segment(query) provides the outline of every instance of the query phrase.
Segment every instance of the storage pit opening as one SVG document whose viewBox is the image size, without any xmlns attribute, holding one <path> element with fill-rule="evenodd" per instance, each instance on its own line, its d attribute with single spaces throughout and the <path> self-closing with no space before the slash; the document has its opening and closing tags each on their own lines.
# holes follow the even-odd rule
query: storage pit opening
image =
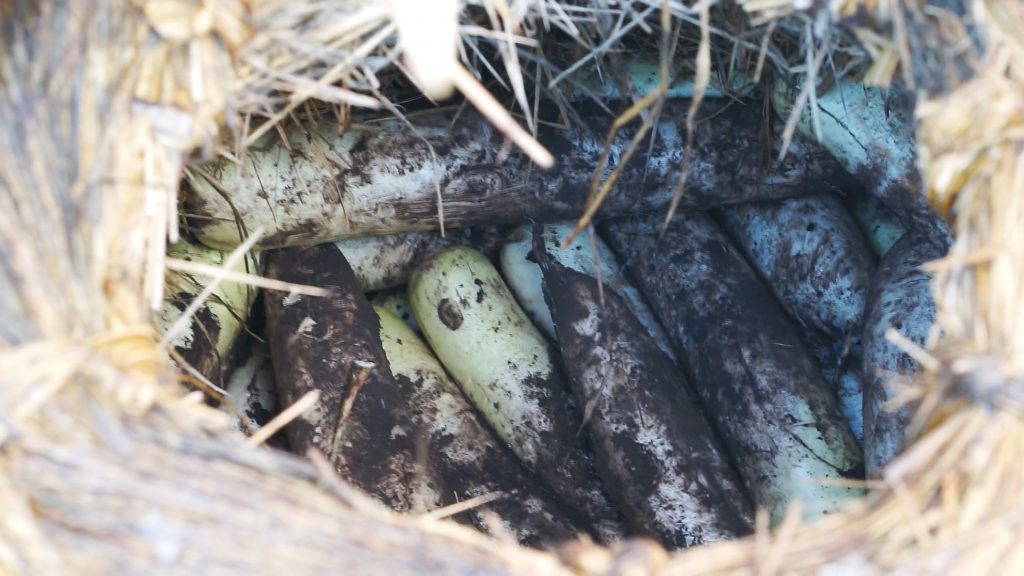
<svg viewBox="0 0 1024 576">
<path fill-rule="evenodd" d="M 1003 66 L 1013 58 L 997 58 L 997 54 L 1012 46 L 1012 40 L 986 30 L 986 42 L 976 78 L 962 77 L 936 90 L 934 84 L 923 82 L 925 98 L 918 104 L 921 165 L 926 174 L 929 196 L 951 212 L 957 222 L 959 255 L 930 269 L 937 274 L 939 314 L 950 344 L 943 349 L 916 356 L 922 363 L 951 372 L 940 377 L 936 386 L 926 390 L 932 400 L 930 416 L 919 428 L 931 441 L 912 445 L 908 456 L 890 466 L 877 491 L 847 513 L 834 514 L 824 522 L 795 528 L 796 539 L 784 542 L 787 530 L 776 533 L 770 542 L 784 544 L 774 549 L 768 560 L 790 567 L 825 564 L 847 556 L 845 565 L 865 565 L 892 568 L 920 562 L 923 554 L 940 553 L 963 566 L 992 566 L 991 561 L 1012 563 L 1013 555 L 999 556 L 1002 539 L 986 537 L 981 545 L 964 531 L 979 524 L 979 517 L 962 514 L 966 510 L 991 510 L 994 522 L 1001 522 L 1010 503 L 1003 501 L 994 507 L 993 486 L 1012 485 L 1014 470 L 992 455 L 1007 453 L 1006 442 L 1014 438 L 1013 419 L 1005 419 L 1007 388 L 997 385 L 1013 372 L 1013 329 L 1016 314 L 1011 300 L 999 295 L 1013 293 L 1013 267 L 1004 265 L 1014 259 L 995 258 L 993 266 L 984 255 L 995 252 L 1012 254 L 1013 246 L 998 243 L 1014 225 L 1014 204 L 1002 190 L 1012 190 L 1013 150 L 1013 116 L 1005 114 L 1015 100 L 1012 68 Z M 119 525 L 117 540 L 133 550 L 140 533 L 131 531 L 140 508 L 133 503 L 160 493 L 162 500 L 149 501 L 151 506 L 166 511 L 170 501 L 187 510 L 192 534 L 199 537 L 190 544 L 191 555 L 213 562 L 211 566 L 259 558 L 263 570 L 284 558 L 268 551 L 296 550 L 296 534 L 331 534 L 331 555 L 355 563 L 374 560 L 373 553 L 351 548 L 370 534 L 377 539 L 383 534 L 410 534 L 443 544 L 436 550 L 460 552 L 441 555 L 419 547 L 417 555 L 448 566 L 477 563 L 490 566 L 554 562 L 551 556 L 536 556 L 517 548 L 513 554 L 497 540 L 476 540 L 467 533 L 425 522 L 405 524 L 378 516 L 348 497 L 338 496 L 333 504 L 312 487 L 310 470 L 278 453 L 227 452 L 220 445 L 232 444 L 228 438 L 198 438 L 201 434 L 187 423 L 201 421 L 204 434 L 209 421 L 205 413 L 187 408 L 192 395 L 178 403 L 167 396 L 170 389 L 150 386 L 135 376 L 153 364 L 153 355 L 125 354 L 139 349 L 125 348 L 124 334 L 115 339 L 100 339 L 95 362 L 73 376 L 92 382 L 113 370 L 130 369 L 133 383 L 140 385 L 134 392 L 115 383 L 113 378 L 86 390 L 99 400 L 103 425 L 100 430 L 90 426 L 98 420 L 87 417 L 85 412 L 73 412 L 74 403 L 81 398 L 79 386 L 61 388 L 61 393 L 34 411 L 16 413 L 16 422 L 22 426 L 19 447 L 40 442 L 64 442 L 73 437 L 74 445 L 92 448 L 83 458 L 60 463 L 77 471 L 55 485 L 45 471 L 54 471 L 55 457 L 65 452 L 7 451 L 2 460 L 17 493 L 33 505 L 16 513 L 19 525 L 38 526 L 65 544 L 54 548 L 49 537 L 15 534 L 16 541 L 32 543 L 15 551 L 17 559 L 59 556 L 76 567 L 93 566 L 133 565 L 137 568 L 147 559 L 138 555 L 105 556 L 95 553 L 97 542 L 109 543 L 109 528 Z M 81 278 L 85 289 L 71 291 L 75 299 L 48 289 L 45 283 L 37 283 L 38 293 L 51 296 L 53 307 L 60 308 L 61 314 L 44 314 L 49 304 L 23 312 L 6 329 L 4 338 L 34 338 L 23 330 L 27 325 L 45 334 L 73 335 L 88 334 L 112 321 L 117 326 L 132 326 L 133 311 L 139 311 L 134 281 L 142 279 L 138 246 L 132 242 L 142 237 L 141 228 L 162 229 L 161 211 L 145 211 L 145 227 L 122 218 L 142 206 L 142 198 L 151 200 L 160 187 L 133 188 L 132 173 L 109 169 L 101 154 L 94 165 L 96 174 L 118 173 L 119 177 L 88 180 L 102 184 L 104 203 L 90 208 L 81 203 L 98 197 L 94 194 L 64 197 L 59 190 L 93 190 L 90 184 L 64 187 L 64 179 L 77 178 L 75 169 L 29 173 L 28 167 L 46 164 L 29 162 L 9 163 L 3 172 L 18 175 L 16 179 L 5 178 L 5 186 L 24 191 L 27 183 L 44 198 L 55 195 L 55 202 L 22 206 L 38 225 L 21 236 L 41 241 L 14 243 L 16 236 L 3 239 L 5 251 L 15 246 L 20 254 L 31 253 L 35 258 L 18 260 L 23 265 L 27 262 L 49 263 L 48 253 L 63 246 L 43 230 L 61 230 L 70 223 L 69 235 L 81 237 L 80 221 L 70 218 L 48 228 L 54 213 L 39 210 L 39 205 L 51 206 L 67 201 L 76 214 L 99 213 L 112 227 L 109 234 L 87 234 L 81 238 L 88 248 L 68 255 L 69 268 L 51 267 L 48 273 L 72 270 L 93 270 Z M 217 90 L 239 79 L 244 91 L 261 82 L 250 70 L 231 70 L 230 55 L 218 60 L 217 41 L 236 48 L 248 39 L 226 34 L 233 19 L 217 17 L 215 28 L 200 30 L 194 41 L 178 37 L 172 49 L 163 44 L 163 33 L 182 29 L 148 25 L 143 19 L 139 34 L 125 36 L 122 45 L 130 45 L 128 38 L 154 38 L 139 50 L 143 59 L 123 64 L 129 68 L 152 57 L 153 49 L 165 50 L 158 62 L 181 63 L 183 54 L 211 56 L 192 70 L 206 70 L 207 90 L 175 90 L 198 76 L 165 75 L 162 92 L 145 83 L 153 76 L 142 75 L 139 106 L 130 113 L 109 115 L 125 122 L 92 121 L 84 124 L 131 137 L 117 139 L 116 160 L 133 159 L 132 154 L 146 152 L 150 168 L 157 168 L 146 182 L 165 181 L 164 190 L 171 190 L 169 175 L 176 178 L 182 150 L 192 150 L 209 130 L 223 106 Z M 69 87 L 80 86 L 73 81 L 58 83 L 44 90 L 31 82 L 49 82 L 48 62 L 37 60 L 29 64 L 15 59 L 13 69 L 33 71 L 21 94 L 28 94 L 17 114 L 6 116 L 25 138 L 10 141 L 18 159 L 38 158 L 39 150 L 50 146 L 60 150 L 69 128 L 55 121 L 52 130 L 38 130 L 38 114 L 74 108 L 66 106 Z M 6 41 L 31 45 L 44 37 L 43 45 L 64 46 L 81 41 L 74 49 L 64 51 L 71 63 L 61 69 L 75 76 L 90 69 L 89 79 L 101 87 L 108 72 L 121 70 L 118 65 L 96 68 L 95 48 L 101 40 L 138 24 L 129 17 L 98 35 L 53 34 L 45 17 L 25 27 L 26 34 L 5 37 Z M 713 557 L 736 569 L 759 563 L 754 540 L 749 539 L 703 548 L 670 559 L 687 558 L 687 565 L 708 567 L 705 559 Z M 262 517 L 278 526 L 273 540 L 255 530 L 249 542 L 236 542 L 225 536 L 231 526 L 238 526 L 239 514 L 215 515 L 226 501 L 234 502 L 239 511 L 259 507 Z M 903 62 L 904 69 L 895 71 L 905 79 L 908 71 L 919 80 L 935 70 L 920 71 L 930 63 L 946 63 L 956 60 L 925 37 L 911 39 L 910 56 L 916 59 L 929 54 L 939 56 L 916 61 L 926 64 L 922 67 Z M 106 491 L 95 493 L 97 466 L 111 446 L 124 446 L 123 439 L 130 437 L 136 449 L 130 462 L 116 454 L 112 456 L 119 464 L 117 477 L 104 476 Z M 206 475 L 182 474 L 202 453 L 219 464 L 211 469 L 223 488 L 220 501 L 189 499 L 193 495 L 211 493 L 201 480 Z M 303 537 L 303 555 L 292 557 L 292 568 L 309 567 L 323 560 L 327 549 L 322 542 Z M 268 26 L 267 13 L 260 13 L 250 22 L 259 35 L 268 29 L 283 30 L 292 14 L 280 14 L 273 26 Z M 82 20 L 82 13 L 58 22 L 53 31 L 64 25 L 85 29 L 105 19 L 101 10 Z M 38 357 L 47 360 L 36 365 L 61 366 L 55 359 L 77 357 L 78 349 L 62 340 L 67 355 L 51 353 L 34 356 L 28 349 L 19 357 Z M 331 518 L 323 517 L 313 530 L 302 529 L 312 502 L 332 511 Z M 76 502 L 93 501 L 89 514 L 89 527 L 84 530 L 74 514 Z M 964 463 L 995 462 L 994 466 L 985 467 L 988 482 L 978 483 Z M 105 106 L 112 101 L 99 99 L 77 108 L 83 119 L 95 118 L 107 109 L 90 110 L 90 103 Z M 115 519 L 109 513 L 110 496 L 123 493 L 135 495 L 118 506 Z M 396 568 L 411 552 L 398 543 L 389 554 Z M 913 35 L 921 29 L 920 15 L 909 9 L 904 12 Z M 992 26 L 982 4 L 973 15 L 982 30 Z M 611 562 L 623 549 L 593 552 Z M 84 427 L 71 436 L 65 435 L 67 422 L 81 423 Z M 347 527 L 353 525 L 381 528 L 354 535 Z M 968 173 L 962 163 L 965 153 L 978 161 Z M 146 140 L 154 125 L 163 136 L 158 142 Z M 40 370 L 14 371 L 28 380 L 36 378 Z M 16 382 L 4 392 L 19 395 L 25 387 Z M 237 499 L 246 494 L 261 504 L 248 506 Z M 896 487 L 907 485 L 913 498 L 908 502 L 904 492 L 896 493 Z M 55 286 L 78 286 L 75 278 L 65 278 Z M 132 487 L 140 475 L 146 479 L 144 491 Z M 333 475 L 321 477 L 324 484 L 346 493 L 331 481 Z M 285 90 L 296 88 L 276 78 L 272 84 Z M 279 496 L 291 503 L 284 512 L 274 499 Z M 314 29 L 323 20 L 307 19 L 301 23 Z M 303 60 L 293 70 L 308 71 L 309 60 Z M 81 255 L 107 254 L 106 258 L 82 260 Z M 131 421 L 131 426 L 110 428 L 110 423 Z M 946 503 L 948 513 L 936 514 L 938 503 Z M 239 554 L 223 554 L 229 541 Z M 175 122 L 191 118 L 193 124 L 178 123 L 178 129 L 169 130 Z M 209 74 L 211 63 L 222 65 L 217 74 Z M 20 294 L 23 302 L 40 300 L 28 294 Z M 140 113 L 147 119 L 146 129 L 139 129 Z M 983 366 L 978 355 L 985 352 L 990 361 Z M 289 484 L 275 481 L 289 475 L 295 481 Z M 104 280 L 102 288 L 88 284 L 90 280 Z M 117 302 L 115 307 L 99 297 L 107 295 Z M 947 503 L 963 501 L 971 505 L 949 507 Z M 19 269 L 31 278 L 38 269 Z M 490 551 L 487 559 L 474 552 L 482 549 Z M 87 142 L 94 132 L 78 132 Z M 167 108 L 170 96 L 183 97 Z M 66 330 L 52 330 L 63 319 Z M 27 477 L 24 472 L 29 466 L 38 472 Z M 976 271 L 987 279 L 975 284 Z M 203 33 L 219 39 L 210 45 Z M 112 206 L 125 209 L 118 215 L 111 213 Z M 340 504 L 342 500 L 356 507 L 357 512 Z M 274 490 L 255 480 L 262 476 Z M 248 54 L 233 52 L 245 63 Z M 122 162 L 118 166 L 131 169 L 133 162 Z M 185 134 L 180 128 L 195 128 L 193 134 Z M 159 411 L 143 411 L 156 403 Z M 75 154 L 56 154 L 60 158 L 72 158 Z M 152 298 L 153 291 L 146 289 L 144 298 Z M 34 193 L 12 198 L 36 198 Z M 205 507 L 196 508 L 196 501 L 205 501 Z M 258 87 L 244 95 L 250 96 L 262 89 Z M 978 386 L 996 380 L 997 386 Z M 123 77 L 139 78 L 130 71 Z M 871 36 L 858 38 L 870 44 Z M 76 68 L 73 62 L 90 62 Z M 974 118 L 978 122 L 964 122 L 963 118 Z M 978 443 L 967 439 L 986 437 Z M 890 49 L 883 44 L 879 55 Z M 95 306 L 82 306 L 81 302 L 92 302 Z M 844 527 L 828 531 L 840 522 Z M 809 554 L 821 562 L 806 560 Z M 160 475 L 151 474 L 153 469 L 162 470 Z M 309 461 L 315 468 L 317 460 L 311 457 Z M 243 459 L 248 467 L 236 466 Z M 850 25 L 865 25 L 859 19 Z M 986 379 L 981 368 L 990 370 Z M 278 94 L 276 104 L 285 103 Z M 76 526 L 72 535 L 66 527 Z M 21 130 L 29 124 L 35 130 Z M 132 412 L 129 418 L 120 409 Z M 965 46 L 950 41 L 949 46 Z M 252 523 L 242 523 L 247 531 Z M 59 252 L 55 258 L 64 263 Z M 167 206 L 150 202 L 149 206 Z M 154 17 L 151 10 L 144 17 Z"/>
<path fill-rule="evenodd" d="M 265 314 L 289 316 L 290 306 L 307 307 L 282 335 L 254 334 L 286 357 L 227 375 L 242 428 L 265 426 L 283 396 L 287 406 L 315 389 L 320 397 L 293 443 L 316 447 L 332 456 L 342 475 L 403 513 L 468 508 L 456 518 L 488 531 L 491 505 L 524 517 L 525 505 L 493 504 L 503 495 L 538 492 L 532 511 L 547 519 L 541 526 L 501 524 L 522 543 L 550 546 L 556 541 L 539 536 L 560 515 L 579 533 L 608 544 L 626 536 L 649 536 L 672 549 L 750 534 L 756 508 L 764 508 L 776 525 L 799 494 L 807 521 L 837 510 L 865 492 L 854 484 L 878 473 L 902 447 L 908 414 L 882 410 L 900 376 L 917 371 L 913 359 L 884 337 L 888 327 L 904 327 L 923 346 L 935 314 L 927 282 L 915 267 L 942 254 L 950 241 L 948 228 L 919 198 L 908 97 L 845 78 L 826 82 L 791 134 L 786 123 L 800 85 L 791 78 L 755 83 L 739 74 L 705 91 L 691 140 L 686 122 L 695 87 L 682 66 L 649 132 L 650 149 L 628 157 L 639 119 L 617 133 L 605 158 L 605 138 L 623 102 L 573 102 L 577 125 L 557 122 L 558 101 L 548 98 L 540 141 L 556 156 L 555 170 L 539 170 L 482 117 L 463 104 L 407 110 L 403 120 L 387 114 L 332 117 L 331 112 L 287 126 L 282 134 L 271 131 L 249 151 L 250 162 L 217 161 L 199 168 L 184 192 L 187 228 L 197 242 L 228 250 L 253 230 L 269 230 L 256 246 L 298 267 L 278 263 L 274 270 L 339 288 L 343 278 L 310 274 L 319 268 L 348 266 L 366 297 L 345 306 L 366 311 L 378 297 L 417 326 L 428 320 L 456 330 L 489 290 L 414 308 L 402 300 L 409 278 L 458 246 L 474 247 L 502 271 L 490 283 L 514 302 L 505 320 L 462 342 L 422 332 L 444 367 L 434 360 L 431 395 L 392 381 L 406 413 L 366 414 L 344 429 L 370 374 L 385 362 L 352 358 L 355 368 L 314 366 L 317 354 L 287 349 L 306 337 L 326 358 L 349 355 L 335 334 L 360 331 L 332 322 L 352 322 L 354 312 L 292 294 L 274 297 Z M 543 285 L 527 220 L 545 222 L 550 250 L 577 234 L 572 219 L 589 207 L 591 181 L 603 158 L 616 184 L 599 209 L 591 246 L 578 237 L 566 265 L 574 272 L 596 276 L 602 308 L 606 291 L 628 302 L 615 319 L 594 316 L 591 337 L 596 349 L 571 356 L 591 371 L 565 364 L 568 343 L 559 340 Z M 476 483 L 455 463 L 473 451 L 448 449 L 455 428 L 487 445 L 498 469 L 515 468 L 519 484 L 503 484 L 478 469 Z M 649 56 L 633 61 L 615 87 L 585 70 L 582 92 L 613 97 L 626 85 L 632 93 L 657 86 L 657 60 Z M 574 431 L 588 430 L 575 475 L 557 468 L 573 455 L 545 461 L 546 433 L 573 422 Z M 675 220 L 676 241 L 690 249 L 657 261 L 664 245 L 653 241 L 673 197 L 685 160 L 688 184 Z M 491 378 L 451 364 L 479 354 L 510 375 L 482 388 L 478 381 Z M 390 443 L 400 455 L 360 468 L 359 458 L 343 456 L 344 433 L 355 434 L 348 448 L 363 456 Z M 531 358 L 519 358 L 497 334 L 526 324 Z M 430 401 L 476 417 L 443 426 L 430 420 Z M 607 393 L 599 384 L 604 371 L 632 386 L 635 398 Z M 558 383 L 529 387 L 538 356 L 544 356 Z M 613 350 L 596 345 L 619 329 L 637 336 Z M 547 399 L 562 411 L 524 410 L 530 394 Z M 270 366 L 294 389 L 268 393 Z M 386 438 L 366 422 L 391 421 Z M 685 297 L 699 302 L 685 312 L 672 310 Z M 915 235 L 891 255 L 884 258 L 909 230 Z M 500 340 L 497 352 L 474 341 Z M 678 274 L 656 274 L 654 261 Z M 414 429 L 420 440 L 399 448 Z M 438 344 L 456 348 L 445 361 Z M 591 496 L 572 493 L 589 483 Z M 867 314 L 878 328 L 863 329 Z M 682 425 L 671 414 L 687 414 Z"/>
</svg>

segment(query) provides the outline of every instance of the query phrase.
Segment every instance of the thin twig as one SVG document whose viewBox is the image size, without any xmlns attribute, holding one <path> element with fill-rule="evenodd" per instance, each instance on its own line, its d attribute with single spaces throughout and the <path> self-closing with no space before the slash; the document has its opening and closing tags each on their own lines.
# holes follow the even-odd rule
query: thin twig
<svg viewBox="0 0 1024 576">
<path fill-rule="evenodd" d="M 314 389 L 309 391 L 290 406 L 283 410 L 247 439 L 247 444 L 251 446 L 257 446 L 263 443 L 273 436 L 287 425 L 316 404 L 319 400 L 320 392 Z"/>
<path fill-rule="evenodd" d="M 332 290 L 319 287 L 298 284 L 282 281 L 253 274 L 225 270 L 220 267 L 204 263 L 173 258 L 166 258 L 167 269 L 179 272 L 209 276 L 219 276 L 224 281 L 240 283 L 263 289 L 288 292 L 293 294 L 317 297 L 326 297 L 332 295 Z"/>
</svg>

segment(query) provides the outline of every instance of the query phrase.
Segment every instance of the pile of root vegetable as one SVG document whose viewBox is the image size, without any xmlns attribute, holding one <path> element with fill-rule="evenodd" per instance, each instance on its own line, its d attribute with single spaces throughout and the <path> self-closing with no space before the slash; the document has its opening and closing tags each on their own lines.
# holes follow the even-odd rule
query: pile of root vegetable
<svg viewBox="0 0 1024 576">
<path fill-rule="evenodd" d="M 585 191 L 613 117 L 598 110 L 577 109 L 593 132 L 569 128 L 546 130 L 539 141 L 554 153 L 556 169 L 520 176 L 529 160 L 515 154 L 499 159 L 500 137 L 475 113 L 452 106 L 393 117 L 353 118 L 341 129 L 336 119 L 296 125 L 253 146 L 243 164 L 221 161 L 197 170 L 184 197 L 192 234 L 211 248 L 187 247 L 185 260 L 225 261 L 224 249 L 247 240 L 262 251 L 244 264 L 280 286 L 262 294 L 259 320 L 243 330 L 256 294 L 231 283 L 194 315 L 181 315 L 204 287 L 194 275 L 173 277 L 164 319 L 180 354 L 237 415 L 239 427 L 263 437 L 285 425 L 276 441 L 300 454 L 318 449 L 344 479 L 399 513 L 445 515 L 525 545 L 554 547 L 585 535 L 606 546 L 627 537 L 649 537 L 671 550 L 749 535 L 759 508 L 775 526 L 797 500 L 808 522 L 843 508 L 902 449 L 911 413 L 898 388 L 919 369 L 900 342 L 924 346 L 936 316 L 928 276 L 918 267 L 945 254 L 950 241 L 946 224 L 922 202 L 904 218 L 893 207 L 913 206 L 917 187 L 906 99 L 844 79 L 817 98 L 824 125 L 819 145 L 810 139 L 812 113 L 788 143 L 753 95 L 741 100 L 705 95 L 690 148 L 685 139 L 688 101 L 667 100 L 653 121 L 651 150 L 617 166 L 618 181 L 587 225 L 556 219 L 584 211 Z M 689 149 L 689 188 L 670 219 L 672 171 Z M 636 125 L 625 125 L 607 149 L 613 162 L 623 157 Z M 656 65 L 641 60 L 628 69 L 633 90 Z M 235 360 L 244 331 L 252 345 Z"/>
<path fill-rule="evenodd" d="M 1013 573 L 1024 571 L 1024 391 L 1022 191 L 1024 184 L 1024 11 L 1015 0 L 793 3 L 785 0 L 588 2 L 536 0 L 366 0 L 15 0 L 0 4 L 0 450 L 0 574 L 223 574 L 422 573 L 519 575 Z"/>
</svg>

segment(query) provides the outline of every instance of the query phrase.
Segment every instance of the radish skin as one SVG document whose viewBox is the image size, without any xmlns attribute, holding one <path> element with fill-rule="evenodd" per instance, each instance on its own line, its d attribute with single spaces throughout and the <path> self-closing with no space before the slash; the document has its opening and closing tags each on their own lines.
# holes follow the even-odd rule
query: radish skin
<svg viewBox="0 0 1024 576">
<path fill-rule="evenodd" d="M 584 125 L 557 131 L 548 128 L 539 139 L 556 157 L 556 169 L 536 170 L 523 155 L 515 153 L 502 161 L 504 137 L 473 110 L 439 109 L 407 115 L 415 131 L 396 118 L 370 119 L 354 123 L 340 136 L 335 121 L 286 128 L 287 149 L 273 130 L 248 149 L 248 160 L 238 165 L 226 159 L 215 160 L 195 175 L 183 193 L 183 210 L 195 234 L 206 245 L 221 248 L 235 246 L 257 226 L 269 231 L 257 245 L 262 248 L 307 245 L 353 237 L 439 229 L 438 193 L 443 200 L 445 227 L 577 218 L 589 198 L 595 158 L 601 155 L 613 118 L 597 107 L 579 106 Z M 708 120 L 696 123 L 683 207 L 707 207 L 768 198 L 792 197 L 820 189 L 819 181 L 836 182 L 849 177 L 828 153 L 804 139 L 795 140 L 784 160 L 763 166 L 748 159 L 772 157 L 782 143 L 777 136 L 762 150 L 762 114 L 756 106 L 734 101 L 707 102 Z M 642 210 L 661 213 L 674 194 L 685 149 L 687 100 L 666 101 L 663 113 L 652 131 L 654 145 L 631 158 L 598 214 L 602 217 Z M 638 121 L 618 132 L 612 143 L 606 178 L 627 148 Z"/>
<path fill-rule="evenodd" d="M 863 451 L 864 427 L 864 397 L 865 379 L 863 373 L 863 355 L 861 337 L 863 326 L 859 326 L 855 334 L 829 342 L 821 342 L 816 334 L 804 334 L 804 341 L 808 345 L 816 359 L 825 381 L 837 394 L 840 408 L 858 445 Z"/>
<path fill-rule="evenodd" d="M 817 120 L 820 127 L 820 142 L 845 169 L 859 179 L 871 193 L 892 210 L 905 228 L 912 228 L 927 224 L 936 217 L 922 192 L 921 178 L 917 165 L 912 97 L 895 87 L 886 91 L 848 79 L 839 79 L 823 94 L 817 95 Z M 772 100 L 777 113 L 788 119 L 794 99 L 787 94 L 786 80 L 780 77 Z M 818 141 L 811 109 L 806 105 L 797 124 L 797 133 Z"/>
<path fill-rule="evenodd" d="M 498 227 L 489 226 L 485 227 L 448 230 L 444 237 L 438 232 L 414 232 L 402 234 L 350 238 L 336 242 L 366 292 L 377 291 L 405 285 L 415 265 L 443 247 L 454 245 L 470 245 L 490 255 L 496 255 L 504 235 Z"/>
<path fill-rule="evenodd" d="M 383 309 L 394 315 L 404 322 L 414 333 L 418 334 L 422 333 L 414 315 L 409 305 L 405 287 L 400 289 L 390 290 L 376 294 L 372 300 L 373 305 L 377 308 Z"/>
<path fill-rule="evenodd" d="M 883 257 L 902 236 L 906 233 L 906 229 L 897 216 L 875 196 L 868 194 L 854 195 L 853 201 L 852 212 L 879 258 Z"/>
</svg>

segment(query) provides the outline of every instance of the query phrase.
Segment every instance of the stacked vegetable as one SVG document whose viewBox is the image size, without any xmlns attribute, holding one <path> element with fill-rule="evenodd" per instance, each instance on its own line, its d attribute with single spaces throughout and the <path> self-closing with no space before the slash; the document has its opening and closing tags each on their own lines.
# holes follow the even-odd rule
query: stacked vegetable
<svg viewBox="0 0 1024 576">
<path fill-rule="evenodd" d="M 321 125 L 312 134 L 290 133 L 291 152 L 264 141 L 244 168 L 220 163 L 194 182 L 188 201 L 199 240 L 221 249 L 238 242 L 240 230 L 269 225 L 273 233 L 260 244 L 269 278 L 331 289 L 328 297 L 269 290 L 262 295 L 265 326 L 248 327 L 267 343 L 230 381 L 229 395 L 257 425 L 305 397 L 314 402 L 285 427 L 290 450 L 321 452 L 342 477 L 398 512 L 446 516 L 531 546 L 550 546 L 585 534 L 603 543 L 643 535 L 675 549 L 752 533 L 758 508 L 777 524 L 796 503 L 807 521 L 835 511 L 864 493 L 860 480 L 877 474 L 899 451 L 912 405 L 889 410 L 901 379 L 917 370 L 912 360 L 886 336 L 890 327 L 923 344 L 935 313 L 920 264 L 942 255 L 950 238 L 940 221 L 916 208 L 906 134 L 892 127 L 850 134 L 868 121 L 846 122 L 831 108 L 820 146 L 810 138 L 814 123 L 802 121 L 787 159 L 762 166 L 759 159 L 780 153 L 782 137 L 750 103 L 724 103 L 713 119 L 698 125 L 683 208 L 662 228 L 685 143 L 685 100 L 670 103 L 654 126 L 657 144 L 625 164 L 593 227 L 574 237 L 574 216 L 581 210 L 602 141 L 593 133 L 575 129 L 546 135 L 544 142 L 560 159 L 560 172 L 531 174 L 522 158 L 499 159 L 500 139 L 480 118 L 437 111 L 410 118 L 424 138 L 410 138 L 404 125 L 388 121 L 361 126 L 336 139 Z M 817 103 L 826 108 L 856 92 L 842 82 Z M 611 166 L 625 153 L 629 129 L 611 141 Z M 187 361 L 206 371 L 220 371 L 224 363 L 189 355 Z M 438 234 L 437 191 L 445 201 L 447 235 Z M 844 152 L 850 141 L 875 147 L 872 154 Z M 256 181 L 261 194 L 249 200 L 234 197 Z M 606 126 L 596 111 L 583 124 Z M 859 87 L 869 104 L 882 95 Z M 218 190 L 232 190 L 230 207 Z M 242 225 L 227 224 L 236 210 Z"/>
</svg>

